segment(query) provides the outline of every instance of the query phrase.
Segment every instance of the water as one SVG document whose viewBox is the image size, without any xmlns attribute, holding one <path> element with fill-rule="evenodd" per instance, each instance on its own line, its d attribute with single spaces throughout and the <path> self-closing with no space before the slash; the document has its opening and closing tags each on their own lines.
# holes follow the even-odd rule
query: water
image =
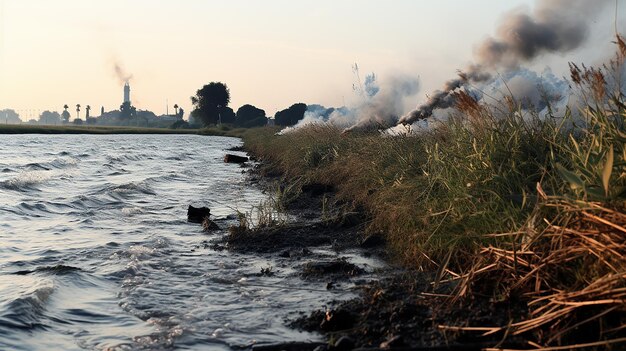
<svg viewBox="0 0 626 351">
<path fill-rule="evenodd" d="M 349 297 L 350 293 L 320 290 L 320 285 L 300 280 L 289 265 L 283 265 L 272 258 L 213 251 L 203 246 L 201 242 L 225 235 L 225 230 L 209 235 L 202 233 L 200 225 L 186 223 L 186 209 L 189 204 L 209 206 L 222 228 L 234 223 L 233 216 L 237 210 L 246 211 L 265 198 L 260 190 L 248 184 L 239 166 L 222 162 L 224 148 L 241 145 L 238 139 L 224 137 L 121 135 L 0 135 L 0 350 L 215 350 L 249 346 L 254 343 L 319 340 L 319 336 L 289 329 L 283 320 L 295 316 L 297 311 L 321 308 L 325 301 Z M 273 277 L 258 277 L 261 267 L 281 267 Z"/>
</svg>

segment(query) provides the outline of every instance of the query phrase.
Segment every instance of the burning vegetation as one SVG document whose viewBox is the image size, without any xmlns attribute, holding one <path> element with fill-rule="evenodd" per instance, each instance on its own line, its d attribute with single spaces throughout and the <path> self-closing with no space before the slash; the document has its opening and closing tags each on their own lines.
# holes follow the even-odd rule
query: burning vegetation
<svg viewBox="0 0 626 351">
<path fill-rule="evenodd" d="M 337 190 L 337 195 L 365 213 L 368 219 L 363 224 L 369 233 L 383 233 L 389 248 L 404 265 L 417 271 L 436 272 L 428 290 L 421 292 L 421 298 L 436 295 L 441 302 L 439 309 L 469 307 L 474 300 L 485 299 L 491 303 L 515 303 L 524 305 L 528 312 L 510 316 L 509 322 L 498 325 L 462 324 L 437 326 L 440 332 L 491 336 L 503 340 L 524 340 L 524 347 L 543 350 L 603 348 L 626 343 L 626 169 L 626 108 L 623 82 L 626 45 L 621 37 L 617 37 L 618 53 L 613 61 L 600 68 L 571 64 L 571 85 L 583 107 L 557 114 L 547 105 L 545 115 L 523 109 L 516 96 L 509 96 L 497 105 L 487 104 L 464 91 L 447 91 L 454 111 L 447 120 L 439 121 L 417 135 L 388 136 L 372 133 L 342 134 L 342 129 L 326 124 L 312 124 L 279 136 L 254 132 L 244 137 L 247 148 L 290 182 L 327 184 Z M 543 48 L 528 52 L 521 47 L 514 50 L 505 45 L 500 55 L 516 62 L 508 52 L 522 53 L 523 60 Z M 571 49 L 585 34 L 581 29 L 574 39 L 562 47 Z M 434 294 L 443 283 L 451 288 L 446 296 Z M 488 48 L 503 47 L 502 43 L 492 39 Z M 419 116 L 429 108 L 422 108 L 413 116 Z M 548 41 L 546 49 L 554 47 Z"/>
</svg>

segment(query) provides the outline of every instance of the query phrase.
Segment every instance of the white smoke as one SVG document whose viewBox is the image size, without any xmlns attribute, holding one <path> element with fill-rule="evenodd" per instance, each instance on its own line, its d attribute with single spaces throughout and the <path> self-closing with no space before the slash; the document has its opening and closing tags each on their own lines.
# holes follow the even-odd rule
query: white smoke
<svg viewBox="0 0 626 351">
<path fill-rule="evenodd" d="M 377 75 L 367 75 L 363 89 L 356 89 L 359 100 L 352 106 L 335 109 L 327 109 L 318 105 L 309 105 L 303 119 L 294 126 L 283 129 L 280 133 L 284 134 L 307 125 L 316 124 L 329 124 L 349 131 L 357 128 L 370 129 L 384 129 L 397 124 L 398 119 L 406 110 L 407 105 L 416 98 L 419 87 L 419 80 L 415 77 L 404 75 L 391 75 L 379 83 Z"/>
</svg>

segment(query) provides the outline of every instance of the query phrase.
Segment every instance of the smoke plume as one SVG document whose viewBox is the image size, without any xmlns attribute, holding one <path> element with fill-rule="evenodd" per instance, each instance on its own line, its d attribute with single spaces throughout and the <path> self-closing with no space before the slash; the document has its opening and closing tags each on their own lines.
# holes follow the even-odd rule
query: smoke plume
<svg viewBox="0 0 626 351">
<path fill-rule="evenodd" d="M 115 75 L 120 83 L 121 84 L 127 83 L 129 80 L 133 78 L 133 76 L 130 72 L 129 74 L 118 61 L 114 61 L 113 63 L 113 67 Z"/>
<path fill-rule="evenodd" d="M 406 98 L 414 96 L 418 92 L 419 84 L 417 78 L 405 76 L 396 76 L 389 78 L 381 88 L 375 90 L 374 94 L 357 106 L 352 116 L 331 115 L 330 121 L 336 124 L 350 125 L 345 131 L 350 131 L 354 129 L 388 127 L 397 123 L 400 116 L 403 112 Z"/>
<path fill-rule="evenodd" d="M 304 126 L 314 124 L 328 124 L 342 128 L 347 132 L 354 129 L 385 128 L 395 125 L 401 115 L 406 109 L 407 102 L 416 96 L 419 86 L 419 80 L 415 77 L 400 75 L 390 76 L 379 83 L 377 76 L 373 74 L 366 76 L 364 87 L 354 90 L 360 98 L 357 104 L 348 108 L 347 107 L 327 109 L 319 105 L 309 105 L 303 119 L 294 126 L 283 129 L 279 134 L 284 134 Z"/>
<path fill-rule="evenodd" d="M 578 48 L 586 39 L 589 31 L 589 18 L 603 9 L 611 1 L 607 0 L 590 1 L 586 0 L 538 0 L 533 12 L 523 8 L 512 11 L 503 17 L 495 35 L 486 39 L 478 45 L 475 51 L 475 63 L 460 73 L 458 78 L 450 80 L 444 84 L 443 88 L 431 94 L 427 102 L 400 118 L 400 124 L 410 124 L 418 120 L 430 117 L 435 109 L 451 107 L 454 102 L 454 91 L 470 83 L 483 83 L 492 79 L 489 72 L 496 69 L 508 72 L 518 70 L 522 63 L 529 62 L 544 54 L 551 53 L 564 53 Z"/>
</svg>

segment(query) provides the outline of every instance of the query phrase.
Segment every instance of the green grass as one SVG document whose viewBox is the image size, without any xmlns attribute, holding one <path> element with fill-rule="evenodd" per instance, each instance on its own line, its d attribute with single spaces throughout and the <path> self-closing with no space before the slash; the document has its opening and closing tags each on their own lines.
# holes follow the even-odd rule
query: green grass
<svg viewBox="0 0 626 351">
<path fill-rule="evenodd" d="M 433 288 L 443 281 L 452 282 L 451 298 L 444 305 L 466 308 L 479 299 L 527 304 L 528 313 L 513 312 L 507 325 L 469 325 L 473 327 L 494 327 L 504 340 L 513 335 L 531 340 L 537 345 L 548 346 L 574 345 L 592 341 L 601 348 L 624 342 L 626 273 L 626 98 L 614 72 L 620 72 L 626 58 L 626 43 L 618 36 L 620 55 L 601 69 L 571 66 L 572 83 L 582 104 L 580 110 L 557 115 L 550 110 L 546 115 L 521 110 L 514 97 L 509 97 L 496 107 L 482 105 L 465 92 L 458 93 L 455 113 L 426 132 L 409 136 L 386 136 L 366 132 L 346 133 L 332 126 L 308 126 L 283 135 L 276 135 L 276 129 L 259 129 L 242 134 L 247 149 L 265 162 L 270 173 L 282 173 L 288 190 L 309 183 L 324 183 L 337 189 L 337 196 L 367 214 L 366 230 L 385 234 L 390 251 L 408 267 L 434 272 Z"/>
<path fill-rule="evenodd" d="M 238 136 L 245 132 L 241 129 L 234 129 L 226 126 L 222 126 L 199 129 L 178 129 L 156 128 L 129 127 L 111 126 L 86 126 L 64 125 L 59 126 L 47 125 L 0 124 L 0 134 L 187 134 L 206 135 L 229 136 Z"/>
<path fill-rule="evenodd" d="M 467 95 L 459 97 L 456 113 L 427 132 L 414 136 L 385 136 L 369 133 L 343 133 L 339 129 L 329 126 L 308 126 L 284 135 L 275 135 L 275 129 L 262 129 L 242 135 L 248 149 L 283 175 L 288 183 L 318 182 L 332 185 L 338 189 L 338 196 L 364 210 L 370 218 L 367 231 L 384 233 L 393 252 L 408 265 L 425 268 L 436 266 L 444 262 L 455 268 L 463 267 L 472 260 L 479 249 L 488 245 L 507 246 L 511 237 L 494 239 L 486 234 L 518 231 L 534 215 L 538 202 L 538 186 L 549 195 L 569 197 L 576 200 L 597 201 L 621 207 L 626 197 L 626 138 L 623 94 L 606 94 L 588 102 L 579 120 L 568 111 L 564 116 L 543 116 L 518 109 L 513 103 L 506 112 L 481 105 Z"/>
</svg>

